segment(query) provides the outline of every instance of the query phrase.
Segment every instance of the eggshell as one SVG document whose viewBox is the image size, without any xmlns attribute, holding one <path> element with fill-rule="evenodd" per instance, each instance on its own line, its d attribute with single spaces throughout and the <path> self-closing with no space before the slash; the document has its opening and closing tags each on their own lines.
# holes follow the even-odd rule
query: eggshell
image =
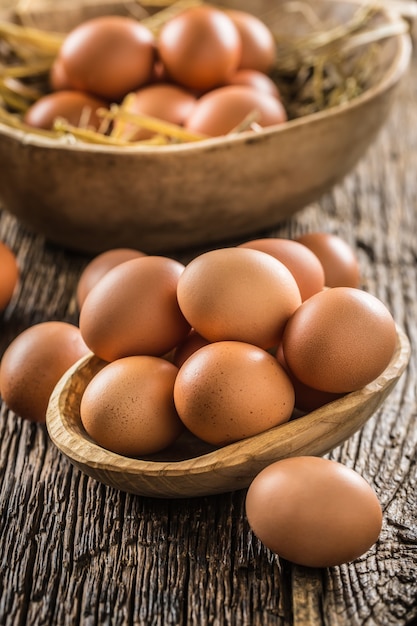
<svg viewBox="0 0 417 626">
<path fill-rule="evenodd" d="M 196 97 L 184 89 L 175 85 L 170 84 L 154 84 L 143 88 L 130 95 L 128 103 L 124 106 L 124 110 L 130 113 L 150 116 L 177 125 L 182 125 L 191 113 L 196 103 Z M 134 141 L 147 139 L 153 136 L 154 132 L 126 122 L 119 122 L 115 124 L 115 131 L 118 136 Z"/>
<path fill-rule="evenodd" d="M 188 8 L 169 20 L 162 27 L 158 37 L 157 44 L 159 55 L 170 77 L 178 84 L 195 90 L 207 90 L 223 83 L 237 69 L 241 56 L 241 40 L 237 29 L 232 20 L 222 11 L 214 7 L 203 5 Z"/>
<path fill-rule="evenodd" d="M 285 360 L 290 370 L 302 383 L 319 390 L 335 393 L 346 393 L 360 389 L 379 376 L 388 365 L 393 355 L 397 342 L 396 327 L 393 318 L 385 305 L 373 295 L 355 288 L 335 287 L 323 291 L 312 296 L 301 305 L 287 323 L 283 336 L 282 345 Z"/>
<path fill-rule="evenodd" d="M 232 20 L 238 30 L 242 43 L 242 50 L 239 68 L 256 70 L 260 72 L 267 73 L 271 70 L 275 62 L 277 53 L 275 40 L 271 31 L 258 17 L 242 10 L 230 9 L 225 12 Z"/>
<path fill-rule="evenodd" d="M 74 89 L 83 90 L 107 100 L 120 100 L 128 93 L 149 82 L 152 76 L 155 57 L 155 41 L 152 32 L 137 20 L 129 17 L 112 15 L 96 17 L 85 21 L 78 25 L 66 36 L 59 52 L 59 56 L 69 81 Z"/>
<path fill-rule="evenodd" d="M 109 270 L 123 262 L 136 258 L 144 257 L 146 253 L 130 248 L 115 248 L 104 252 L 94 257 L 86 266 L 82 272 L 78 281 L 76 295 L 79 308 L 81 308 L 87 295 L 98 282 Z"/>
<path fill-rule="evenodd" d="M 133 356 L 117 360 L 104 367 L 88 384 L 81 399 L 80 416 L 84 427 L 91 438 L 104 448 L 126 456 L 136 456 L 153 454 L 172 444 L 184 429 L 174 407 L 173 388 L 178 369 L 172 364 L 161 358 L 149 356 Z"/>
<path fill-rule="evenodd" d="M 233 247 L 212 250 L 196 257 L 187 265 L 179 279 L 177 291 L 178 303 L 185 317 L 196 332 L 209 341 L 234 340 L 250 343 L 267 349 L 279 343 L 285 324 L 301 303 L 301 296 L 296 282 L 292 274 L 280 261 L 263 252 L 246 248 Z"/>
<path fill-rule="evenodd" d="M 189 334 L 177 347 L 174 352 L 173 357 L 173 363 L 179 368 L 187 359 L 190 356 L 198 349 L 210 343 L 193 329 L 192 328 Z"/>
<path fill-rule="evenodd" d="M 293 373 L 289 370 L 284 357 L 281 343 L 276 352 L 276 357 L 278 361 L 286 371 L 294 388 L 295 396 L 295 408 L 304 413 L 308 413 L 344 396 L 346 394 L 338 393 L 333 393 L 315 389 L 306 385 L 296 378 Z"/>
<path fill-rule="evenodd" d="M 255 346 L 237 341 L 225 341 L 210 344 L 199 349 L 190 356 L 180 368 L 174 387 L 174 401 L 178 413 L 187 428 L 195 435 L 206 442 L 216 445 L 222 445 L 246 438 L 288 421 L 294 408 L 294 391 L 287 374 L 272 355 Z"/>
<path fill-rule="evenodd" d="M 240 247 L 250 248 L 259 250 L 271 255 L 280 261 L 290 270 L 296 281 L 303 301 L 307 299 L 312 295 L 321 291 L 325 285 L 325 276 L 323 267 L 315 254 L 305 246 L 295 241 L 282 238 L 265 238 L 248 241 L 240 245 Z"/>
<path fill-rule="evenodd" d="M 375 491 L 357 472 L 335 461 L 314 457 L 294 457 L 275 462 L 260 472 L 250 485 L 246 498 L 246 512 L 249 523 L 255 535 L 272 551 L 288 561 L 308 567 L 331 567 L 352 561 L 367 552 L 378 539 L 382 525 L 382 511 Z"/>
<path fill-rule="evenodd" d="M 262 72 L 250 69 L 238 69 L 227 81 L 227 85 L 245 85 L 251 87 L 255 90 L 266 93 L 280 99 L 280 93 L 278 87 L 270 77 Z"/>
<path fill-rule="evenodd" d="M 16 289 L 19 279 L 19 269 L 16 257 L 14 253 L 7 245 L 0 241 L 0 266 L 1 270 L 0 277 L 0 311 L 4 310 L 9 303 Z"/>
<path fill-rule="evenodd" d="M 52 64 L 49 75 L 49 80 L 50 86 L 53 91 L 63 90 L 67 90 L 72 88 L 71 83 L 68 77 L 63 63 L 59 56 L 57 56 Z"/>
<path fill-rule="evenodd" d="M 349 244 L 337 235 L 331 233 L 319 232 L 315 232 L 302 235 L 295 240 L 309 248 L 319 259 L 324 269 L 325 275 L 325 283 L 327 287 L 359 287 L 361 278 L 358 259 Z"/>
<path fill-rule="evenodd" d="M 81 309 L 79 324 L 82 335 L 86 343 L 94 353 L 103 359 L 109 361 L 128 356 L 139 355 L 161 356 L 177 346 L 187 335 L 191 327 L 185 319 L 178 306 L 176 292 L 178 279 L 185 267 L 175 260 L 160 256 L 145 256 L 124 262 L 108 271 L 88 294 Z"/>
<path fill-rule="evenodd" d="M 71 90 L 63 90 L 44 95 L 28 108 L 24 116 L 24 122 L 30 126 L 43 129 L 49 130 L 53 129 L 56 118 L 63 118 L 70 124 L 77 127 L 89 127 L 97 130 L 102 122 L 102 119 L 96 114 L 97 110 L 108 106 L 106 102 L 82 92 Z"/>
<path fill-rule="evenodd" d="M 23 418 L 36 422 L 44 423 L 49 398 L 55 386 L 66 370 L 89 351 L 82 338 L 78 327 L 69 323 L 58 321 L 48 321 L 37 324 L 26 329 L 11 342 L 4 353 L 1 361 L 0 374 L 0 392 L 4 401 L 10 409 Z"/>
<path fill-rule="evenodd" d="M 198 101 L 184 125 L 188 130 L 210 136 L 222 136 L 232 131 L 251 114 L 256 112 L 258 117 L 256 121 L 259 126 L 264 127 L 284 123 L 287 119 L 286 112 L 281 102 L 275 97 L 265 92 L 257 91 L 251 87 L 244 85 L 227 85 L 213 90 L 203 95 Z"/>
</svg>

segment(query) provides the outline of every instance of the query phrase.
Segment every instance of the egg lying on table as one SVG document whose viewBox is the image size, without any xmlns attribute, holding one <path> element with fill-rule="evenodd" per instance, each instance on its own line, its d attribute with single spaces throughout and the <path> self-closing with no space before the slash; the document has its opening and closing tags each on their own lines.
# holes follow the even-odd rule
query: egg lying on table
<svg viewBox="0 0 417 626">
<path fill-rule="evenodd" d="M 69 323 L 58 321 L 48 321 L 33 325 L 22 332 L 10 343 L 3 355 L 0 367 L 0 394 L 9 408 L 22 417 L 31 421 L 41 423 L 45 422 L 49 398 L 55 386 L 66 370 L 82 357 L 87 355 L 89 351 L 82 338 L 78 327 Z"/>
<path fill-rule="evenodd" d="M 19 266 L 15 255 L 11 248 L 0 241 L 0 265 L 1 269 L 0 280 L 0 311 L 4 310 L 9 303 L 16 289 L 19 279 Z"/>
<path fill-rule="evenodd" d="M 289 561 L 309 567 L 330 567 L 354 560 L 369 550 L 379 537 L 382 525 L 382 510 L 374 490 L 357 472 L 339 463 L 322 458 L 305 456 L 290 458 L 275 462 L 260 472 L 250 485 L 246 498 L 246 512 L 249 523 L 254 533 L 270 550 Z"/>
</svg>

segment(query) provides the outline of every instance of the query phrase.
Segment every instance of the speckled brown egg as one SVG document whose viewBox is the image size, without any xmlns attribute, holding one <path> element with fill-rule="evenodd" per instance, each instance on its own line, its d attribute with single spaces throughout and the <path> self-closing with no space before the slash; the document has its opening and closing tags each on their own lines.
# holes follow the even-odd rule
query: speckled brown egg
<svg viewBox="0 0 417 626">
<path fill-rule="evenodd" d="M 179 308 L 177 300 L 177 283 L 184 269 L 182 264 L 170 258 L 159 256 L 142 256 L 122 263 L 108 271 L 88 294 L 80 311 L 79 327 L 86 343 L 94 353 L 103 359 L 109 361 L 128 356 L 139 355 L 161 356 L 176 347 L 188 334 L 190 327 Z"/>
<path fill-rule="evenodd" d="M 294 277 L 285 265 L 270 255 L 260 251 L 247 248 L 233 247 L 212 250 L 196 257 L 187 265 L 178 282 L 177 296 L 179 305 L 184 315 L 195 331 L 209 341 L 236 340 L 254 344 L 266 349 L 278 344 L 287 320 L 301 304 L 300 292 Z"/>
<path fill-rule="evenodd" d="M 319 390 L 335 393 L 345 393 L 360 389 L 378 377 L 389 364 L 397 344 L 396 326 L 391 314 L 385 305 L 373 295 L 356 288 L 334 287 L 314 295 L 303 303 L 289 320 L 284 331 L 282 345 L 285 360 L 290 370 L 302 383 Z"/>
<path fill-rule="evenodd" d="M 359 262 L 351 246 L 339 236 L 332 233 L 320 232 L 312 232 L 299 236 L 296 240 L 310 249 L 319 259 L 324 269 L 325 275 L 325 283 L 327 287 L 359 287 L 361 281 Z"/>
<path fill-rule="evenodd" d="M 291 416 L 294 406 L 294 390 L 286 373 L 274 357 L 267 352 L 255 346 L 237 341 L 224 341 L 210 344 L 199 349 L 191 355 L 179 369 L 174 388 L 174 402 L 180 418 L 191 432 L 202 440 L 215 445 L 223 445 L 255 435 L 287 421 Z"/>
<path fill-rule="evenodd" d="M 0 392 L 4 401 L 10 409 L 23 418 L 36 422 L 45 423 L 47 407 L 51 393 L 61 377 L 69 367 L 89 352 L 82 338 L 78 327 L 69 323 L 58 321 L 47 321 L 29 327 L 16 337 L 8 346 L 1 360 L 0 375 Z"/>
<path fill-rule="evenodd" d="M 269 254 L 283 263 L 292 273 L 297 283 L 303 301 L 307 299 L 312 295 L 321 291 L 325 285 L 325 276 L 323 266 L 315 254 L 305 246 L 295 241 L 282 238 L 262 238 L 243 243 L 240 247 L 250 248 L 259 250 Z"/>
<path fill-rule="evenodd" d="M 184 429 L 183 425 L 176 412 L 173 399 L 173 389 L 178 369 L 171 363 L 161 358 L 148 356 L 133 356 L 117 360 L 107 365 L 94 376 L 85 389 L 81 400 L 80 415 L 83 426 L 92 439 L 104 448 L 123 455 L 133 457 L 152 454 L 161 450 L 172 444 Z"/>
<path fill-rule="evenodd" d="M 144 252 L 130 248 L 115 248 L 104 252 L 97 255 L 87 264 L 82 272 L 78 281 L 76 295 L 79 308 L 81 308 L 87 295 L 98 282 L 109 270 L 125 261 L 145 256 Z"/>
<path fill-rule="evenodd" d="M 335 566 L 352 561 L 367 552 L 378 539 L 382 525 L 382 511 L 375 491 L 356 471 L 334 461 L 316 457 L 305 456 L 280 460 L 263 469 L 252 482 L 246 495 L 246 512 L 249 523 L 255 535 L 273 552 L 287 560 L 300 565 L 318 568 Z"/>
</svg>

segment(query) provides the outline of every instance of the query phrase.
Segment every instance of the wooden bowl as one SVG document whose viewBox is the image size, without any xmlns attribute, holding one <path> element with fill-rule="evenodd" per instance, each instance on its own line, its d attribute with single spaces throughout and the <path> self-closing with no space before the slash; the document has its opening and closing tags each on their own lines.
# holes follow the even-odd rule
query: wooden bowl
<svg viewBox="0 0 417 626">
<path fill-rule="evenodd" d="M 172 498 L 208 495 L 246 488 L 257 474 L 265 467 L 273 462 L 287 457 L 305 455 L 323 455 L 342 443 L 360 428 L 374 414 L 394 387 L 407 365 L 410 357 L 410 344 L 403 330 L 397 329 L 398 341 L 395 353 L 388 367 L 377 379 L 359 391 L 351 393 L 310 413 L 250 438 L 216 449 L 199 441 L 191 435 L 183 437 L 171 448 L 150 459 L 127 458 L 104 449 L 91 440 L 82 426 L 79 409 L 83 392 L 90 379 L 106 364 L 95 356 L 89 355 L 76 363 L 62 378 L 52 394 L 47 413 L 47 427 L 51 439 L 76 467 L 101 482 L 124 491 L 146 496 Z"/>
<path fill-rule="evenodd" d="M 204 247 L 231 237 L 245 237 L 277 224 L 298 210 L 319 198 L 352 169 L 374 139 L 386 119 L 399 83 L 409 64 L 411 46 L 409 34 L 403 33 L 379 41 L 380 48 L 371 75 L 369 87 L 363 93 L 346 104 L 295 119 L 279 126 L 272 126 L 257 133 L 251 132 L 189 144 L 158 146 L 113 147 L 85 144 L 72 145 L 0 123 L 0 198 L 5 208 L 31 229 L 42 234 L 59 245 L 91 253 L 122 246 L 135 247 L 149 253 L 164 253 L 189 248 Z M 286 34 L 296 33 L 301 20 L 298 13 L 291 13 L 282 18 L 278 12 L 283 0 L 226 0 L 222 5 L 238 7 L 263 16 L 275 15 L 269 25 L 277 32 L 282 28 Z M 314 0 L 313 5 L 317 15 L 342 23 L 351 17 L 358 4 L 347 0 Z M 49 13 L 42 13 L 42 26 L 61 27 L 66 15 L 58 6 Z M 380 23 L 390 25 L 400 19 L 381 4 Z M 91 0 L 76 13 L 78 21 L 91 13 Z M 72 8 L 67 19 L 75 20 Z"/>
</svg>

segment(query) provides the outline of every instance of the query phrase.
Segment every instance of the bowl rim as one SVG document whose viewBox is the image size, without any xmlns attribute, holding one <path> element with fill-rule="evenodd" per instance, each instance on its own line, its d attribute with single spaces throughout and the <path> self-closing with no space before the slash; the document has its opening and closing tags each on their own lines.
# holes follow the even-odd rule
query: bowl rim
<svg viewBox="0 0 417 626">
<path fill-rule="evenodd" d="M 59 450 L 75 465 L 94 476 L 96 472 L 107 477 L 112 474 L 148 484 L 145 489 L 141 483 L 138 489 L 124 489 L 149 496 L 153 490 L 159 495 L 163 484 L 163 496 L 168 497 L 173 495 L 171 487 L 165 485 L 168 480 L 186 476 L 199 480 L 210 474 L 217 475 L 216 484 L 211 489 L 196 487 L 188 490 L 183 495 L 199 495 L 229 491 L 245 477 L 247 485 L 254 476 L 254 465 L 258 470 L 276 460 L 276 450 L 288 443 L 287 456 L 294 456 L 301 452 L 300 444 L 307 428 L 315 429 L 309 452 L 317 456 L 325 454 L 351 436 L 364 425 L 380 406 L 397 382 L 408 365 L 411 351 L 410 341 L 404 331 L 397 326 L 397 346 L 389 365 L 374 381 L 362 388 L 302 416 L 251 437 L 185 460 L 145 460 L 127 457 L 108 451 L 77 431 L 82 429 L 81 419 L 73 423 L 62 414 L 62 407 L 71 395 L 71 386 L 74 378 L 95 359 L 101 367 L 107 364 L 91 353 L 83 357 L 63 375 L 52 393 L 47 410 L 46 425 L 50 438 Z M 355 415 L 345 423 L 347 402 L 356 410 Z M 245 466 L 252 462 L 251 476 L 245 475 Z M 259 459 L 253 456 L 259 450 Z M 110 484 L 114 485 L 115 481 L 110 479 Z M 335 433 L 339 427 L 338 438 Z"/>
<path fill-rule="evenodd" d="M 406 31 L 387 36 L 398 41 L 397 49 L 390 64 L 380 81 L 349 101 L 323 110 L 263 128 L 259 132 L 245 131 L 234 135 L 208 138 L 199 141 L 156 146 L 137 144 L 130 146 L 116 146 L 101 144 L 74 142 L 65 137 L 61 139 L 38 133 L 34 133 L 26 129 L 17 129 L 0 120 L 0 133 L 18 141 L 23 146 L 30 146 L 42 148 L 52 148 L 59 150 L 89 153 L 119 154 L 124 155 L 141 154 L 147 156 L 155 154 L 160 155 L 168 155 L 195 152 L 212 151 L 226 147 L 264 141 L 273 136 L 277 136 L 289 132 L 294 128 L 301 127 L 307 124 L 318 123 L 322 120 L 338 116 L 348 109 L 353 110 L 364 105 L 370 100 L 386 92 L 398 82 L 408 68 L 412 51 L 412 42 L 410 32 Z M 388 6 L 382 5 L 378 8 L 390 24 L 400 21 L 406 22 L 399 14 Z M 341 0 L 345 4 L 361 4 L 361 0 Z"/>
</svg>

